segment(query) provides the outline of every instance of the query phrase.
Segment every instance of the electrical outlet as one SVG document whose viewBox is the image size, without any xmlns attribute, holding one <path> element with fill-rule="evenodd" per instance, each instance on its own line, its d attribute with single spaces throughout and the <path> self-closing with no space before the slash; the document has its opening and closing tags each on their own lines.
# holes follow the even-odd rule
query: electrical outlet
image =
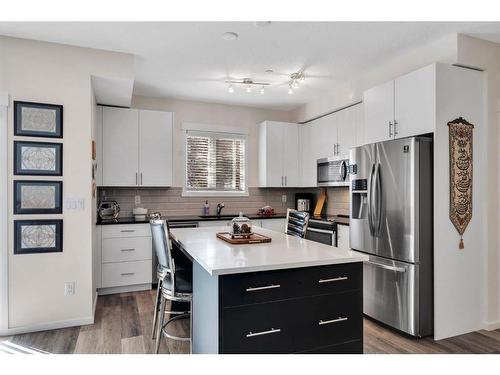
<svg viewBox="0 0 500 375">
<path fill-rule="evenodd" d="M 141 196 L 139 195 L 135 195 L 135 205 L 137 205 L 141 204 Z"/>
<path fill-rule="evenodd" d="M 74 296 L 75 294 L 75 283 L 74 281 L 72 282 L 67 282 L 64 284 L 65 288 L 65 296 Z"/>
<path fill-rule="evenodd" d="M 288 195 L 284 194 L 282 196 L 282 203 L 286 203 L 287 201 L 287 196 Z"/>
</svg>

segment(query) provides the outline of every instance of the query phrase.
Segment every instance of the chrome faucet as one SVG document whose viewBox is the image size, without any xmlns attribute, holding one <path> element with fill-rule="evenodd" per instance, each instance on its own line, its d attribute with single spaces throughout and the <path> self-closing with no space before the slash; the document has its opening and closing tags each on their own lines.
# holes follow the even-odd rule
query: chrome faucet
<svg viewBox="0 0 500 375">
<path fill-rule="evenodd" d="M 218 203 L 216 208 L 217 216 L 220 216 L 222 210 L 225 206 L 223 202 L 219 202 L 221 203 Z"/>
</svg>

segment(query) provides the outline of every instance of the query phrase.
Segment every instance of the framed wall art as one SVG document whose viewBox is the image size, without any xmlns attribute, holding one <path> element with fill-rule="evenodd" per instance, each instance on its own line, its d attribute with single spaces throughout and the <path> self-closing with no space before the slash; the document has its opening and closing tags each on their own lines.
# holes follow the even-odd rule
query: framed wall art
<svg viewBox="0 0 500 375">
<path fill-rule="evenodd" d="M 62 181 L 46 181 L 24 180 L 16 180 L 14 183 L 14 214 L 18 215 L 27 214 L 62 214 Z"/>
<path fill-rule="evenodd" d="M 18 101 L 14 101 L 14 135 L 17 136 L 39 137 L 62 138 L 63 136 L 63 106 L 59 105 Z"/>
<path fill-rule="evenodd" d="M 14 220 L 14 254 L 29 254 L 38 253 L 63 252 L 63 233 L 63 220 Z"/>
<path fill-rule="evenodd" d="M 14 141 L 14 175 L 21 175 L 52 176 L 62 176 L 63 166 L 63 147 L 62 143 L 48 143 L 40 142 Z"/>
</svg>

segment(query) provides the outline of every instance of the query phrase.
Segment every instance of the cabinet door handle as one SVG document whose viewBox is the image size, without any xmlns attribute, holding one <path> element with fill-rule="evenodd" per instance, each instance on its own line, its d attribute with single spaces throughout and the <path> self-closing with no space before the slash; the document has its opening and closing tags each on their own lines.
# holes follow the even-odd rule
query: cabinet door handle
<svg viewBox="0 0 500 375">
<path fill-rule="evenodd" d="M 249 332 L 246 336 L 247 338 L 257 336 L 265 335 L 270 334 L 277 333 L 281 332 L 281 329 L 277 329 L 271 328 L 271 330 L 258 332 L 254 333 L 253 332 Z"/>
<path fill-rule="evenodd" d="M 282 175 L 281 178 L 281 186 L 284 186 L 284 181 L 283 183 L 284 180 Z"/>
<path fill-rule="evenodd" d="M 389 121 L 389 138 L 392 138 L 393 136 L 393 131 L 392 129 L 393 125 L 392 121 Z"/>
<path fill-rule="evenodd" d="M 398 134 L 397 127 L 398 123 L 395 119 L 394 121 L 394 137 Z"/>
<path fill-rule="evenodd" d="M 138 174 L 136 171 L 135 176 L 135 184 L 138 185 Z"/>
<path fill-rule="evenodd" d="M 340 318 L 329 320 L 325 320 L 327 321 L 320 320 L 318 323 L 318 325 L 325 325 L 340 322 L 348 320 L 348 318 L 346 317 L 338 317 Z"/>
<path fill-rule="evenodd" d="M 126 229 L 120 231 L 123 233 L 131 233 L 136 231 L 131 229 L 124 230 Z"/>
<path fill-rule="evenodd" d="M 327 279 L 321 279 L 317 282 L 321 284 L 323 283 L 327 283 L 339 281 L 348 280 L 348 277 L 345 277 L 341 276 L 343 277 L 338 277 Z"/>
<path fill-rule="evenodd" d="M 135 251 L 135 248 L 124 248 L 126 249 L 121 249 L 122 252 L 126 252 Z"/>
<path fill-rule="evenodd" d="M 133 272 L 130 272 L 126 273 L 121 273 L 121 276 L 130 276 L 136 274 Z"/>
<path fill-rule="evenodd" d="M 285 180 L 285 186 L 287 186 L 287 176 L 284 176 Z"/>
<path fill-rule="evenodd" d="M 143 174 L 141 171 L 140 176 L 140 185 L 144 184 L 143 183 Z"/>
<path fill-rule="evenodd" d="M 248 292 L 249 292 L 265 290 L 279 288 L 282 286 L 279 284 L 273 284 L 271 285 L 259 287 L 250 287 L 245 290 Z"/>
</svg>

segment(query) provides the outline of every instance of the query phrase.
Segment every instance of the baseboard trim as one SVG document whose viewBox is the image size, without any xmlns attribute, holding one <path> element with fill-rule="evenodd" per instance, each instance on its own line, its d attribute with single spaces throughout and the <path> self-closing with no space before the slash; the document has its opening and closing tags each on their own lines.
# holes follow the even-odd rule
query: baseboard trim
<svg viewBox="0 0 500 375">
<path fill-rule="evenodd" d="M 51 322 L 29 326 L 16 327 L 5 330 L 0 330 L 0 336 L 8 336 L 26 333 L 57 329 L 84 325 L 93 324 L 94 320 L 93 316 L 87 317 Z"/>
<path fill-rule="evenodd" d="M 499 321 L 493 322 L 487 322 L 485 325 L 484 329 L 488 331 L 492 331 L 495 330 L 500 329 L 500 319 Z"/>
<path fill-rule="evenodd" d="M 98 294 L 101 295 L 115 294 L 139 291 L 151 290 L 152 289 L 152 285 L 151 283 L 148 283 L 144 284 L 131 285 L 127 286 L 117 287 L 102 288 L 98 290 Z"/>
</svg>

